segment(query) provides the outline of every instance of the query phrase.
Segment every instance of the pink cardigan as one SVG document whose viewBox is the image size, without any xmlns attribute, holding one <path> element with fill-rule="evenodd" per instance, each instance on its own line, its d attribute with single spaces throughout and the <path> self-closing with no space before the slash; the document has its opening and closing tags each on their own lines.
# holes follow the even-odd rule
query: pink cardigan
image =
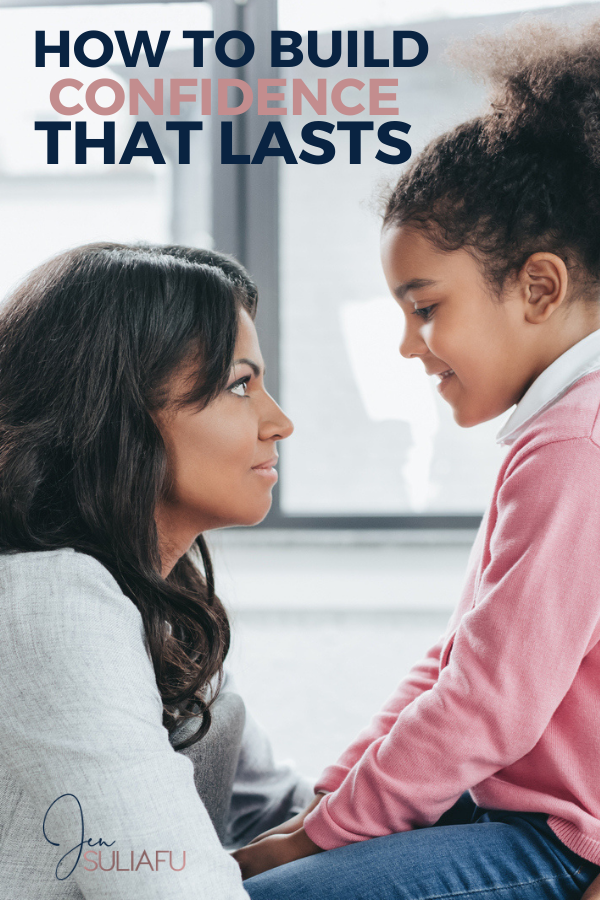
<svg viewBox="0 0 600 900">
<path fill-rule="evenodd" d="M 305 831 L 318 846 L 329 849 L 387 834 L 432 825 L 467 789 L 481 808 L 549 813 L 549 824 L 561 841 L 583 858 L 600 863 L 600 371 L 584 376 L 531 424 L 509 449 L 470 557 L 466 586 L 444 636 L 412 670 L 368 726 L 334 764 L 324 771 L 314 789 L 330 792 L 305 819 Z"/>
</svg>

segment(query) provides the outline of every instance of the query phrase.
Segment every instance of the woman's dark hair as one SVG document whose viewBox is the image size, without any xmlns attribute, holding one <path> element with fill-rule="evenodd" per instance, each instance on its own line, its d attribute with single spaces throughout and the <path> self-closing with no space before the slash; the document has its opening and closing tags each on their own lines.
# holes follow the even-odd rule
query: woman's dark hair
<svg viewBox="0 0 600 900">
<path fill-rule="evenodd" d="M 501 36 L 480 36 L 471 47 L 460 46 L 464 62 L 495 86 L 488 112 L 461 125 L 430 143 L 386 198 L 383 226 L 409 224 L 422 228 L 435 245 L 444 250 L 470 249 L 481 259 L 489 281 L 501 290 L 508 275 L 517 271 L 534 251 L 551 251 L 562 257 L 585 294 L 591 295 L 600 278 L 600 22 L 590 23 L 580 30 L 569 30 L 565 25 L 530 19 Z"/>
<path fill-rule="evenodd" d="M 68 547 L 93 556 L 107 568 L 140 611 L 163 705 L 163 723 L 171 731 L 182 719 L 202 714 L 201 729 L 181 747 L 198 741 L 210 727 L 210 708 L 221 686 L 223 662 L 231 640 L 227 615 L 215 592 L 209 552 L 202 536 L 163 579 L 154 514 L 158 502 L 169 487 L 165 446 L 151 413 L 174 401 L 165 390 L 170 377 L 184 362 L 198 360 L 198 378 L 186 396 L 177 401 L 205 406 L 225 388 L 233 358 L 240 307 L 254 317 L 258 291 L 243 268 L 232 258 L 215 252 L 182 247 L 101 243 L 76 248 L 49 260 L 31 273 L 0 311 L 0 551 L 45 551 Z"/>
</svg>

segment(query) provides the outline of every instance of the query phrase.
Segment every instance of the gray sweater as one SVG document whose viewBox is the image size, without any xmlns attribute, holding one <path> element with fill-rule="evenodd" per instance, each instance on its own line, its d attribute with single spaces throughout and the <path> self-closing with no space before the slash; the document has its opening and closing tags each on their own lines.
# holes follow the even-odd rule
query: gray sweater
<svg viewBox="0 0 600 900">
<path fill-rule="evenodd" d="M 162 703 L 145 643 L 141 615 L 107 570 L 96 559 L 69 549 L 48 552 L 0 554 L 0 609 L 3 626 L 0 638 L 0 900 L 166 900 L 247 900 L 237 864 L 223 848 L 195 788 L 193 762 L 173 749 L 162 721 Z M 311 796 L 310 784 L 273 763 L 268 742 L 250 717 L 246 725 L 227 830 L 230 843 L 239 843 L 292 814 Z"/>
</svg>

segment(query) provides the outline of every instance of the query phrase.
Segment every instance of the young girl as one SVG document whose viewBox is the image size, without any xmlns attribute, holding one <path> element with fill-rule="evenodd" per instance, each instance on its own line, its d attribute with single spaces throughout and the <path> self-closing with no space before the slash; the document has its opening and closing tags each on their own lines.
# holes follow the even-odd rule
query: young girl
<svg viewBox="0 0 600 900">
<path fill-rule="evenodd" d="M 563 27 L 529 23 L 514 35 L 479 44 L 497 88 L 490 111 L 432 142 L 398 183 L 386 206 L 382 236 L 382 262 L 390 290 L 406 318 L 400 353 L 423 364 L 462 427 L 474 426 L 517 406 L 498 437 L 508 449 L 472 552 L 465 590 L 444 636 L 412 670 L 368 727 L 318 780 L 315 800 L 303 814 L 236 853 L 252 900 L 374 900 L 461 897 L 578 898 L 600 871 L 600 183 L 600 23 L 569 36 Z"/>
</svg>

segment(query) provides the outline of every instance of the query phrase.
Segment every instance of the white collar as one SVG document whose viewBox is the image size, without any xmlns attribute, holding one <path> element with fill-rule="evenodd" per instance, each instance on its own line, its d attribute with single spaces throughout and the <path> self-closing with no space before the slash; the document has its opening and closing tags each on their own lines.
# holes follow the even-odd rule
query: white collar
<svg viewBox="0 0 600 900">
<path fill-rule="evenodd" d="M 496 441 L 501 444 L 510 445 L 525 432 L 533 420 L 555 402 L 577 381 L 584 376 L 600 369 L 600 329 L 593 332 L 574 345 L 560 356 L 539 375 L 526 392 L 496 437 Z"/>
</svg>

